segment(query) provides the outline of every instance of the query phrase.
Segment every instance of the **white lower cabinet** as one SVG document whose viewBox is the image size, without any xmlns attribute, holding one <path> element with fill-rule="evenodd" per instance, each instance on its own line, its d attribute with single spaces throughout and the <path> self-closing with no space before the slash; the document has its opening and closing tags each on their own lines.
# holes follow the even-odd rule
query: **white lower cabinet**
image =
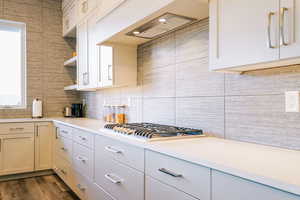
<svg viewBox="0 0 300 200">
<path fill-rule="evenodd" d="M 94 183 L 90 185 L 90 199 L 93 200 L 116 200 L 113 197 L 106 192 L 100 187 L 95 183 Z"/>
<path fill-rule="evenodd" d="M 115 198 L 118 200 L 140 200 L 144 199 L 144 174 L 134 169 L 113 160 L 105 160 L 105 159 L 100 162 L 95 162 L 95 183 L 101 187 Z"/>
<path fill-rule="evenodd" d="M 234 176 L 217 171 L 213 170 L 212 173 L 212 200 L 270 200 L 300 200 L 300 196 L 298 196 L 278 190 L 267 186 L 263 185 Z"/>
<path fill-rule="evenodd" d="M 185 193 L 175 189 L 176 188 L 171 187 L 156 180 L 148 176 L 146 176 L 145 181 L 145 200 L 196 200 L 196 199 L 190 196 Z M 228 199 L 223 199 L 226 200 Z"/>
</svg>

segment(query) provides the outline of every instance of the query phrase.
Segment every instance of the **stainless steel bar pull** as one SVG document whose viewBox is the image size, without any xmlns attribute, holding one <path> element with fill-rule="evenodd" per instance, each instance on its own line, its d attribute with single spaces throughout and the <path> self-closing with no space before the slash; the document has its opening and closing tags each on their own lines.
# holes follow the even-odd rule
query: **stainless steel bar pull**
<svg viewBox="0 0 300 200">
<path fill-rule="evenodd" d="M 272 19 L 275 14 L 274 12 L 269 12 L 268 16 L 268 20 L 267 35 L 268 40 L 267 42 L 268 48 L 275 48 L 277 47 L 272 44 L 271 34 L 271 31 Z"/>
<path fill-rule="evenodd" d="M 171 171 L 164 168 L 161 168 L 157 170 L 159 170 L 159 171 L 166 174 L 174 177 L 179 178 L 183 177 L 183 175 L 175 173 Z"/>
<path fill-rule="evenodd" d="M 286 46 L 290 45 L 288 44 L 290 43 L 286 42 L 285 27 L 285 21 L 286 13 L 288 12 L 288 8 L 283 7 L 282 9 L 281 7 L 281 17 L 280 21 L 281 23 L 280 27 L 281 41 L 281 45 Z"/>
</svg>

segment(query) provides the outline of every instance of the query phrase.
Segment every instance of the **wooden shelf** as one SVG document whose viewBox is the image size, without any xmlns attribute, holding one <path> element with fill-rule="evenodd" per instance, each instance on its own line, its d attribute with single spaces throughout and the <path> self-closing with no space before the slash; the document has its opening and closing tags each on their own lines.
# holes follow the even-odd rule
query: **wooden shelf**
<svg viewBox="0 0 300 200">
<path fill-rule="evenodd" d="M 77 56 L 76 56 L 74 57 L 73 57 L 70 59 L 64 62 L 64 66 L 71 67 L 76 67 L 77 60 Z"/>
<path fill-rule="evenodd" d="M 77 85 L 72 85 L 64 87 L 64 90 L 67 91 L 74 91 L 78 89 L 78 85 L 76 84 Z"/>
</svg>

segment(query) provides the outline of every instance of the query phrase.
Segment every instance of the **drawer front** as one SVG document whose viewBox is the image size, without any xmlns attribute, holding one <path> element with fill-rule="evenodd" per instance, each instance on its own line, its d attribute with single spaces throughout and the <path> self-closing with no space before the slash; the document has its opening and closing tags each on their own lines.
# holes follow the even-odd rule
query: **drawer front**
<svg viewBox="0 0 300 200">
<path fill-rule="evenodd" d="M 90 200 L 116 200 L 113 197 L 106 192 L 100 187 L 96 184 L 95 183 L 90 186 L 90 196 L 89 194 Z"/>
<path fill-rule="evenodd" d="M 72 162 L 72 140 L 65 138 L 61 137 L 56 139 L 56 145 L 55 143 L 56 152 L 58 155 L 70 163 Z"/>
<path fill-rule="evenodd" d="M 72 139 L 72 135 L 73 129 L 70 127 L 62 125 L 59 125 L 58 128 L 57 133 L 58 135 L 56 136 L 60 137 L 64 137 L 67 138 Z"/>
<path fill-rule="evenodd" d="M 90 186 L 89 181 L 83 176 L 77 172 L 73 170 L 72 173 L 72 182 L 71 186 L 73 190 L 80 198 L 81 199 L 88 199 L 88 195 L 90 188 L 89 188 Z"/>
<path fill-rule="evenodd" d="M 145 184 L 145 200 L 156 200 L 160 199 L 169 200 L 196 200 L 196 199 L 190 196 L 185 193 L 175 189 L 176 188 L 171 187 L 160 182 L 150 177 L 146 176 Z M 223 199 L 226 200 L 228 199 Z"/>
<path fill-rule="evenodd" d="M 0 124 L 0 134 L 11 134 L 28 133 L 34 133 L 34 123 L 8 123 L 6 124 Z"/>
<path fill-rule="evenodd" d="M 146 151 L 146 169 L 145 167 L 146 174 L 165 183 L 185 192 L 193 196 L 202 200 L 210 200 L 210 184 L 211 186 L 210 176 L 211 172 L 210 169 L 202 166 L 196 165 L 171 157 L 154 152 L 150 151 Z"/>
<path fill-rule="evenodd" d="M 140 200 L 144 199 L 144 174 L 136 170 L 126 166 L 113 160 L 102 160 L 102 162 L 96 162 L 95 169 L 95 180 L 96 184 L 103 188 L 103 189 L 109 193 L 115 198 L 119 200 Z"/>
<path fill-rule="evenodd" d="M 72 174 L 71 173 L 71 168 L 68 162 L 64 160 L 58 156 L 56 154 L 55 159 L 53 170 L 54 168 L 54 170 L 61 179 L 69 185 L 70 185 L 71 181 Z"/>
<path fill-rule="evenodd" d="M 285 192 L 263 185 L 241 178 L 213 170 L 212 173 L 212 200 L 255 200 L 300 200 L 300 196 L 294 195 L 290 193 Z"/>
<path fill-rule="evenodd" d="M 80 130 L 78 129 L 74 129 L 73 132 L 73 140 L 80 144 L 81 144 L 92 149 L 93 149 L 94 145 L 94 135 L 85 131 Z"/>
<path fill-rule="evenodd" d="M 113 159 L 127 165 L 143 172 L 144 172 L 144 149 L 139 148 L 123 143 L 104 137 L 100 136 L 96 136 L 95 143 L 95 158 L 96 162 L 102 162 L 103 159 Z"/>
<path fill-rule="evenodd" d="M 93 176 L 94 167 L 93 169 L 94 164 L 93 157 L 93 151 L 84 146 L 81 145 L 74 142 L 73 145 L 73 164 L 76 170 L 82 174 L 84 176 L 92 180 Z"/>
</svg>

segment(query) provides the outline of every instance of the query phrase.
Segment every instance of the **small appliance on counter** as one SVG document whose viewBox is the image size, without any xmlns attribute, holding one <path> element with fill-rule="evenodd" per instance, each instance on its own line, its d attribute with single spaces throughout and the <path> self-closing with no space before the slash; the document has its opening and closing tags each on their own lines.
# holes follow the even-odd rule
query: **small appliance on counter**
<svg viewBox="0 0 300 200">
<path fill-rule="evenodd" d="M 74 117 L 78 118 L 83 117 L 83 105 L 82 103 L 78 103 L 76 104 L 72 104 L 71 109 L 72 117 Z"/>
<path fill-rule="evenodd" d="M 66 106 L 65 108 L 64 106 L 64 112 L 63 110 L 64 117 L 72 117 L 72 110 L 70 106 Z"/>
<path fill-rule="evenodd" d="M 41 118 L 43 117 L 42 112 L 42 101 L 37 98 L 33 100 L 32 107 L 32 118 Z"/>
</svg>

